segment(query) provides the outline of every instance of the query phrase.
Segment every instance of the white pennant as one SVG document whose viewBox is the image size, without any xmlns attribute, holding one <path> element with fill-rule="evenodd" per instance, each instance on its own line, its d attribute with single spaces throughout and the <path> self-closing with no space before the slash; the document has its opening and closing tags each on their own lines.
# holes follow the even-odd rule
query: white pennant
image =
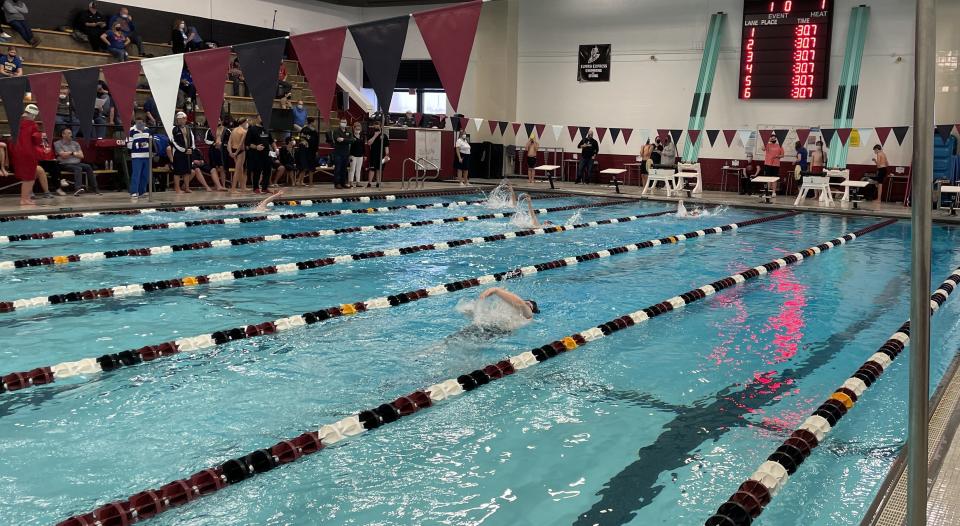
<svg viewBox="0 0 960 526">
<path fill-rule="evenodd" d="M 480 132 L 482 124 L 484 120 L 483 118 L 472 118 L 473 122 L 475 126 L 477 132 Z"/>
<path fill-rule="evenodd" d="M 869 144 L 873 136 L 874 128 L 858 128 L 860 136 L 860 142 L 861 146 L 872 148 L 872 145 Z"/>
<path fill-rule="evenodd" d="M 161 57 L 141 60 L 141 66 L 149 84 L 150 89 L 160 114 L 162 123 L 169 137 L 172 137 L 177 98 L 183 66 L 183 54 L 174 54 Z"/>
<path fill-rule="evenodd" d="M 651 133 L 649 129 L 638 129 L 635 130 L 631 139 L 637 141 L 641 144 L 645 144 L 647 140 L 651 138 Z"/>
<path fill-rule="evenodd" d="M 559 142 L 560 140 L 561 135 L 564 129 L 564 126 L 560 125 L 552 125 L 552 130 L 555 137 L 555 140 Z"/>
<path fill-rule="evenodd" d="M 748 145 L 751 137 L 755 132 L 752 130 L 738 130 L 738 135 L 744 147 Z"/>
</svg>

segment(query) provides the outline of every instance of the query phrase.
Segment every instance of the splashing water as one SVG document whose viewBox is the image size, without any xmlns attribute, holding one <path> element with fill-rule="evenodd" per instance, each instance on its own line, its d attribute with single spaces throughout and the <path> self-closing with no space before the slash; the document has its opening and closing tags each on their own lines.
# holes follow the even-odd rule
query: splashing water
<svg viewBox="0 0 960 526">
<path fill-rule="evenodd" d="M 511 191 L 508 183 L 504 181 L 490 192 L 484 204 L 487 208 L 494 209 L 504 209 L 513 208 L 514 205 L 511 200 Z"/>
<path fill-rule="evenodd" d="M 463 299 L 455 306 L 456 310 L 467 317 L 473 325 L 481 328 L 511 331 L 518 329 L 530 323 L 532 320 L 526 318 L 516 309 L 507 305 L 504 301 L 496 297 L 490 297 L 483 300 L 471 299 Z"/>
<path fill-rule="evenodd" d="M 566 226 L 571 226 L 582 223 L 582 210 L 577 210 L 574 215 L 573 215 L 566 220 L 565 223 Z"/>
<path fill-rule="evenodd" d="M 705 217 L 713 217 L 721 215 L 725 213 L 727 209 L 724 205 L 710 210 L 697 207 L 689 211 L 685 206 L 682 200 L 678 202 L 676 216 L 677 218 L 690 219 Z"/>
<path fill-rule="evenodd" d="M 531 228 L 534 226 L 534 222 L 529 211 L 530 208 L 531 198 L 528 194 L 524 193 L 519 195 L 517 199 L 516 211 L 511 218 L 511 224 L 521 228 Z"/>
</svg>

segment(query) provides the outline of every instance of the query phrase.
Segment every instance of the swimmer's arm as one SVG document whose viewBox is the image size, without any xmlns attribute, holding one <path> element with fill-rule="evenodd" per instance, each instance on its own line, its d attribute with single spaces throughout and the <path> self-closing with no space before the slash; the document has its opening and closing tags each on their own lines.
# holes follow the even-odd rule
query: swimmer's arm
<svg viewBox="0 0 960 526">
<path fill-rule="evenodd" d="M 482 292 L 479 298 L 482 300 L 490 296 L 495 295 L 521 312 L 523 316 L 529 319 L 533 318 L 533 312 L 528 303 L 518 296 L 499 287 L 493 287 Z"/>
<path fill-rule="evenodd" d="M 528 205 L 529 213 L 531 220 L 533 226 L 541 226 L 536 213 L 532 205 L 532 200 L 528 200 Z"/>
</svg>

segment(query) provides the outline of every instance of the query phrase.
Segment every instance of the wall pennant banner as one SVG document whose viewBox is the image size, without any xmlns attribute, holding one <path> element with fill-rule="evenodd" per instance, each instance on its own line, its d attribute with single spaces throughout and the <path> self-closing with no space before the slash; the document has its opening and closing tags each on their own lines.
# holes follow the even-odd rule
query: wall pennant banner
<svg viewBox="0 0 960 526">
<path fill-rule="evenodd" d="M 582 126 L 580 128 L 579 126 L 579 131 L 581 138 L 581 139 L 585 139 L 590 130 L 590 127 L 586 127 Z"/>
<path fill-rule="evenodd" d="M 614 144 L 615 143 L 616 143 L 621 133 L 621 129 L 619 128 L 610 128 L 611 137 Z"/>
<path fill-rule="evenodd" d="M 603 127 L 596 127 L 597 134 L 598 138 L 598 142 L 602 142 L 604 139 L 606 134 L 607 128 Z"/>
<path fill-rule="evenodd" d="M 823 138 L 824 146 L 828 148 L 830 147 L 833 138 L 836 133 L 836 129 L 825 128 L 821 128 L 821 134 Z"/>
<path fill-rule="evenodd" d="M 580 129 L 576 126 L 567 126 L 568 131 L 570 138 L 571 142 L 576 140 L 576 136 L 579 130 Z"/>
<path fill-rule="evenodd" d="M 667 138 L 669 135 L 670 131 L 665 129 L 658 129 L 657 132 L 658 136 L 661 141 L 661 142 L 665 142 Z"/>
<path fill-rule="evenodd" d="M 701 134 L 701 130 L 692 129 L 687 131 L 688 141 L 692 144 L 696 144 Z"/>
<path fill-rule="evenodd" d="M 154 99 L 161 117 L 161 122 L 168 136 L 172 138 L 172 132 L 176 110 L 176 104 L 183 64 L 183 54 L 175 54 L 166 56 L 141 60 L 141 66 L 147 79 Z"/>
<path fill-rule="evenodd" d="M 409 16 L 404 16 L 348 26 L 359 51 L 364 69 L 377 96 L 378 109 L 388 113 L 391 104 L 400 66 L 409 23 Z"/>
<path fill-rule="evenodd" d="M 732 143 L 735 137 L 737 136 L 738 132 L 737 130 L 732 130 L 724 129 L 723 134 L 726 141 L 728 147 L 732 147 Z"/>
<path fill-rule="evenodd" d="M 521 124 L 519 123 L 513 122 L 515 123 L 511 123 L 513 129 L 514 135 L 515 137 L 518 133 L 521 127 Z"/>
<path fill-rule="evenodd" d="M 70 98 L 80 123 L 81 131 L 85 139 L 90 140 L 95 138 L 93 125 L 95 102 L 97 95 L 98 83 L 100 72 L 99 68 L 93 67 L 63 71 L 63 75 L 70 89 Z M 178 70 L 175 84 L 179 85 L 180 72 Z"/>
<path fill-rule="evenodd" d="M 799 141 L 804 145 L 806 145 L 808 139 L 811 133 L 811 129 L 807 128 L 800 128 L 796 130 L 798 138 L 798 142 Z"/>
<path fill-rule="evenodd" d="M 482 1 L 477 0 L 469 3 L 442 8 L 419 13 L 413 15 L 452 107 L 456 110 L 459 105 L 462 88 L 475 38 L 481 11 Z"/>
<path fill-rule="evenodd" d="M 761 129 L 760 131 L 759 129 L 759 134 L 764 145 L 768 143 L 771 136 L 773 136 L 773 130 L 767 129 Z"/>
<path fill-rule="evenodd" d="M 496 130 L 498 126 L 498 121 L 493 120 L 489 120 L 488 123 L 489 129 L 491 134 L 493 134 Z"/>
<path fill-rule="evenodd" d="M 715 144 L 718 137 L 720 133 L 720 130 L 714 129 L 707 129 L 706 132 L 709 142 L 709 143 L 712 148 Z"/>
<path fill-rule="evenodd" d="M 297 55 L 300 66 L 313 94 L 318 107 L 322 113 L 332 106 L 332 102 L 335 95 L 338 75 L 346 34 L 346 26 L 327 30 L 290 36 L 290 42 Z"/>
<path fill-rule="evenodd" d="M 524 127 L 526 132 L 526 137 L 529 138 L 533 133 L 536 127 L 535 124 L 531 123 L 524 123 Z"/>
<path fill-rule="evenodd" d="M 552 125 L 552 129 L 555 139 L 555 141 L 559 142 L 563 130 L 563 126 L 561 125 Z"/>
<path fill-rule="evenodd" d="M 53 138 L 55 133 L 56 114 L 61 86 L 62 76 L 60 71 L 47 73 L 35 74 L 28 76 L 31 91 L 33 99 L 40 111 L 40 116 L 43 123 L 43 129 L 49 138 Z M 10 120 L 11 132 L 19 129 Z"/>
<path fill-rule="evenodd" d="M 629 128 L 624 128 L 623 127 L 622 132 L 624 138 L 625 144 L 629 144 L 630 139 L 633 133 L 633 129 Z"/>
<path fill-rule="evenodd" d="M 738 135 L 744 147 L 746 148 L 751 139 L 756 132 L 752 130 L 738 130 Z"/>
<path fill-rule="evenodd" d="M 954 128 L 954 124 L 946 124 L 942 125 L 937 125 L 935 128 L 936 133 L 946 142 L 950 137 Z"/>
<path fill-rule="evenodd" d="M 538 137 L 542 138 L 545 130 L 546 126 L 545 124 L 536 124 L 535 126 L 537 131 Z"/>
<path fill-rule="evenodd" d="M 683 133 L 683 130 L 670 130 L 670 134 L 672 138 L 675 145 L 679 144 L 680 139 Z"/>
<path fill-rule="evenodd" d="M 910 127 L 908 126 L 901 126 L 897 127 L 893 127 L 892 130 L 898 142 L 898 144 L 902 146 L 903 142 L 905 139 Z"/>
<path fill-rule="evenodd" d="M 860 135 L 860 139 L 861 145 L 872 149 L 873 145 L 869 144 L 871 141 L 873 134 L 873 128 L 859 128 L 858 131 Z"/>
<path fill-rule="evenodd" d="M 883 147 L 893 128 L 891 127 L 877 127 L 874 128 L 878 141 Z"/>
<path fill-rule="evenodd" d="M 228 46 L 184 54 L 184 62 L 190 73 L 197 91 L 197 96 L 203 108 L 208 127 L 215 128 L 222 111 L 224 98 L 224 91 L 223 87 L 226 81 L 231 59 L 231 50 Z"/>
<path fill-rule="evenodd" d="M 138 61 L 128 61 L 102 66 L 101 70 L 109 88 L 109 92 L 123 127 L 124 137 L 131 127 L 135 105 L 136 93 L 140 75 L 140 65 Z M 219 89 L 221 101 L 223 97 L 223 85 L 226 81 L 226 68 Z M 198 95 L 199 96 L 199 83 L 197 83 Z M 193 79 L 196 83 L 196 75 Z M 229 50 L 227 54 L 229 61 Z"/>
<path fill-rule="evenodd" d="M 640 129 L 636 130 L 638 142 L 645 143 L 651 139 L 651 133 L 649 129 Z"/>
<path fill-rule="evenodd" d="M 484 119 L 480 118 L 472 118 L 473 122 L 475 126 L 476 132 L 480 132 Z"/>
<path fill-rule="evenodd" d="M 421 123 L 423 118 L 423 114 L 419 112 L 415 112 L 417 113 L 414 113 L 415 123 L 414 121 L 415 126 L 419 127 Z"/>
<path fill-rule="evenodd" d="M 467 131 L 467 127 L 470 121 L 470 119 L 465 117 L 459 117 L 459 130 L 463 131 Z"/>
<path fill-rule="evenodd" d="M 282 37 L 252 43 L 233 46 L 233 50 L 237 54 L 247 87 L 254 101 L 257 111 L 260 115 L 263 127 L 269 131 L 273 110 L 273 102 L 276 96 L 279 79 L 278 74 L 286 44 L 286 38 Z"/>
<path fill-rule="evenodd" d="M 11 132 L 12 143 L 16 143 L 19 135 L 19 128 L 21 119 L 24 109 L 24 99 L 27 89 L 28 82 L 26 77 L 21 76 L 19 77 L 9 77 L 0 79 L 0 95 L 8 120 Z"/>
<path fill-rule="evenodd" d="M 842 128 L 836 130 L 837 135 L 842 145 L 846 145 L 848 140 L 850 137 L 852 129 L 848 128 Z"/>
<path fill-rule="evenodd" d="M 498 124 L 499 130 L 501 135 L 504 135 L 510 123 L 509 123 L 505 121 L 500 121 Z"/>
<path fill-rule="evenodd" d="M 781 146 L 785 144 L 786 138 L 789 133 L 789 129 L 775 129 L 774 134 L 777 138 L 779 143 Z"/>
</svg>

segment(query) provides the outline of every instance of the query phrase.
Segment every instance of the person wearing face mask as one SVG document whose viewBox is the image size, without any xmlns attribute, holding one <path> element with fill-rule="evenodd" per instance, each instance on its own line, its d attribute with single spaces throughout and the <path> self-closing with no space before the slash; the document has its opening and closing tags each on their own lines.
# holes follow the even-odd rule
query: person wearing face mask
<svg viewBox="0 0 960 526">
<path fill-rule="evenodd" d="M 784 150 L 779 144 L 778 138 L 775 136 L 771 136 L 764 149 L 765 154 L 764 159 L 764 176 L 779 177 L 780 173 L 780 166 L 781 160 L 784 155 Z"/>
<path fill-rule="evenodd" d="M 333 157 L 335 169 L 334 172 L 334 187 L 338 189 L 342 189 L 346 188 L 348 160 L 351 145 L 356 139 L 352 129 L 348 128 L 348 124 L 345 119 L 341 119 L 338 128 L 333 131 L 332 136 L 332 140 L 334 148 Z"/>
<path fill-rule="evenodd" d="M 80 129 L 79 120 L 73 110 L 68 88 L 63 88 L 59 95 L 56 113 L 56 125 L 58 135 L 59 129 L 65 126 L 70 128 L 76 137 Z"/>
<path fill-rule="evenodd" d="M 353 132 L 355 140 L 351 143 L 350 150 L 350 164 L 347 188 L 360 187 L 361 183 L 365 149 L 365 144 L 362 138 L 362 127 L 360 123 L 356 122 L 353 127 Z"/>
<path fill-rule="evenodd" d="M 471 148 L 466 132 L 461 130 L 455 145 L 455 158 L 456 156 L 455 168 L 460 186 L 465 186 L 469 184 L 469 168 Z"/>
<path fill-rule="evenodd" d="M 108 52 L 118 61 L 123 62 L 128 59 L 128 54 L 125 48 L 130 44 L 130 40 L 122 30 L 122 26 L 118 23 L 112 26 L 112 31 L 101 34 L 100 39 L 105 45 Z"/>
<path fill-rule="evenodd" d="M 192 180 L 196 176 L 207 192 L 211 191 L 203 175 L 195 156 L 196 144 L 192 129 L 187 126 L 187 115 L 180 111 L 176 115 L 176 126 L 173 130 L 172 140 L 167 149 L 167 154 L 172 163 L 173 168 L 175 193 L 181 193 L 181 179 L 183 183 L 183 193 L 192 193 L 189 187 Z"/>
<path fill-rule="evenodd" d="M 306 124 L 307 116 L 307 112 L 303 100 L 299 100 L 292 110 L 294 130 L 299 133 Z"/>
<path fill-rule="evenodd" d="M 594 132 L 590 130 L 585 138 L 582 139 L 578 146 L 581 151 L 581 157 L 579 162 L 575 184 L 587 184 L 590 180 L 594 157 L 599 153 L 599 144 L 594 138 Z"/>
<path fill-rule="evenodd" d="M 127 141 L 127 147 L 130 152 L 131 162 L 130 198 L 136 199 L 147 194 L 149 180 L 151 157 L 151 137 L 143 116 L 139 114 L 134 125 L 129 131 Z"/>
<path fill-rule="evenodd" d="M 16 48 L 12 46 L 8 48 L 7 54 L 0 57 L 0 74 L 4 77 L 18 77 L 23 75 L 22 60 L 18 57 Z"/>
<path fill-rule="evenodd" d="M 246 134 L 244 143 L 247 154 L 246 159 L 247 169 L 251 176 L 255 194 L 268 193 L 272 164 L 269 154 L 271 147 L 272 139 L 268 131 L 262 127 L 259 115 L 252 118 Z"/>
<path fill-rule="evenodd" d="M 34 48 L 40 44 L 40 39 L 33 34 L 32 29 L 25 16 L 29 13 L 29 9 L 23 0 L 5 0 L 2 5 L 2 10 L 8 24 L 27 42 Z"/>
<path fill-rule="evenodd" d="M 101 38 L 109 26 L 106 19 L 103 14 L 99 12 L 97 2 L 90 2 L 85 10 L 79 14 L 74 25 L 76 30 L 85 35 L 94 51 L 103 51 L 105 46 Z"/>
<path fill-rule="evenodd" d="M 125 6 L 119 8 L 118 13 L 112 16 L 109 21 L 108 27 L 114 28 L 119 25 L 121 31 L 129 40 L 129 41 L 137 46 L 138 55 L 142 57 L 150 57 L 144 50 L 142 38 L 138 34 L 132 17 L 129 13 L 129 9 Z"/>
<path fill-rule="evenodd" d="M 384 166 L 390 159 L 389 155 L 390 151 L 390 141 L 388 136 L 382 132 L 380 123 L 375 121 L 372 125 L 371 138 L 366 141 L 370 149 L 368 160 L 368 181 L 367 188 L 370 188 L 378 172 L 382 172 Z M 380 183 L 376 182 L 376 187 L 380 188 Z"/>
<path fill-rule="evenodd" d="M 105 137 L 107 133 L 107 124 L 113 124 L 116 116 L 116 111 L 113 105 L 113 101 L 105 84 L 101 81 L 98 86 L 97 95 L 95 102 L 95 110 L 94 114 L 95 132 L 97 138 L 101 139 Z"/>
</svg>

